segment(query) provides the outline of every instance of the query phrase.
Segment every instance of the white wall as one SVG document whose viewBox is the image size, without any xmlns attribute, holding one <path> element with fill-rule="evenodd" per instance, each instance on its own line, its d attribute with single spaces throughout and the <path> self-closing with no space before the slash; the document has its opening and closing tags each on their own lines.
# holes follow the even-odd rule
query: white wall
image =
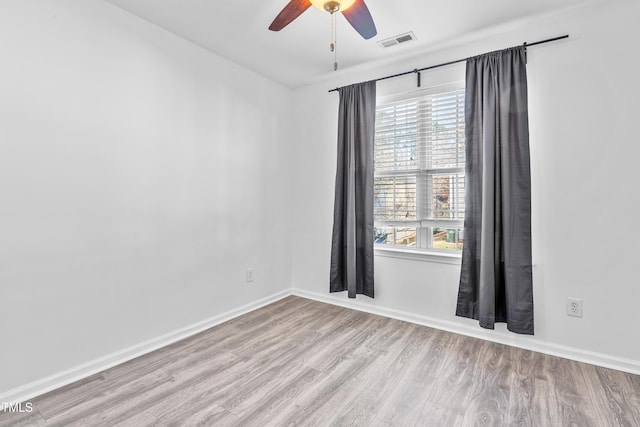
<svg viewBox="0 0 640 427">
<path fill-rule="evenodd" d="M 367 67 L 339 73 L 330 81 L 291 91 L 97 0 L 3 0 L 0 10 L 0 336 L 0 395 L 145 342 L 290 290 L 337 303 L 382 312 L 517 345 L 544 349 L 628 368 L 640 367 L 640 340 L 635 330 L 640 321 L 636 302 L 640 297 L 636 274 L 639 205 L 635 162 L 638 152 L 634 130 L 638 114 L 637 96 L 636 21 L 640 8 L 635 0 L 615 0 L 547 18 L 519 23 L 454 42 L 449 47 L 384 66 Z M 459 266 L 376 256 L 376 299 L 347 300 L 344 294 L 328 295 L 328 273 L 335 165 L 337 95 L 325 92 L 330 88 L 559 34 L 571 33 L 569 40 L 529 49 L 536 337 L 481 330 L 474 321 L 454 317 Z M 425 86 L 463 79 L 464 66 L 453 66 L 422 74 Z M 415 80 L 412 76 L 379 84 L 379 94 L 413 90 Z M 584 298 L 584 319 L 568 318 L 564 312 L 568 296 Z M 256 268 L 254 284 L 244 284 L 244 269 Z"/>
<path fill-rule="evenodd" d="M 292 91 L 197 47 L 99 0 L 3 0 L 0 6 L 0 302 L 0 394 L 210 318 L 291 288 L 291 259 L 288 226 L 291 219 L 292 185 L 290 180 Z M 255 267 L 255 282 L 245 284 L 245 268 Z"/>
<path fill-rule="evenodd" d="M 600 2 L 552 16 L 541 17 L 472 36 L 448 47 L 389 65 L 338 73 L 333 80 L 302 88 L 295 91 L 297 181 L 294 189 L 296 202 L 293 256 L 293 283 L 297 293 L 345 305 L 388 314 L 512 344 L 640 372 L 640 312 L 637 308 L 640 295 L 637 271 L 640 205 L 637 159 L 639 151 L 637 137 L 639 79 L 637 49 L 637 19 L 640 14 L 640 2 L 623 0 Z M 460 266 L 375 256 L 376 299 L 360 296 L 355 300 L 347 300 L 346 294 L 328 295 L 328 281 L 336 155 L 337 93 L 328 94 L 327 89 L 460 58 L 569 33 L 570 39 L 528 49 L 532 170 L 534 279 L 536 336 L 528 337 L 508 333 L 502 324 L 493 331 L 481 330 L 476 321 L 454 317 Z M 423 87 L 464 79 L 464 63 L 423 73 Z M 414 75 L 378 83 L 379 95 L 416 89 Z M 565 307 L 567 296 L 584 299 L 584 318 L 568 318 Z"/>
</svg>

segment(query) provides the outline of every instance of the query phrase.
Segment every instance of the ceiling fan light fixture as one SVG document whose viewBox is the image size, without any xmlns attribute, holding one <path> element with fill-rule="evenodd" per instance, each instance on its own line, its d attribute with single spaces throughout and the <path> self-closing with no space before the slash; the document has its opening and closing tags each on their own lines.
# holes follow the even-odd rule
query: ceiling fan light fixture
<svg viewBox="0 0 640 427">
<path fill-rule="evenodd" d="M 310 0 L 313 6 L 321 10 L 326 12 L 333 13 L 338 11 L 342 12 L 346 10 L 355 3 L 356 0 Z"/>
</svg>

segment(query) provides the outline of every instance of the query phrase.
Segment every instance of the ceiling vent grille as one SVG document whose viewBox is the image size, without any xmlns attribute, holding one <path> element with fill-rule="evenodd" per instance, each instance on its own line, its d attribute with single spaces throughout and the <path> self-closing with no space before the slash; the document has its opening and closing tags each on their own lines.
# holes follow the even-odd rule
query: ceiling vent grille
<svg viewBox="0 0 640 427">
<path fill-rule="evenodd" d="M 415 40 L 417 39 L 413 32 L 409 32 L 403 34 L 397 35 L 377 42 L 381 47 L 386 48 L 400 44 Z"/>
</svg>

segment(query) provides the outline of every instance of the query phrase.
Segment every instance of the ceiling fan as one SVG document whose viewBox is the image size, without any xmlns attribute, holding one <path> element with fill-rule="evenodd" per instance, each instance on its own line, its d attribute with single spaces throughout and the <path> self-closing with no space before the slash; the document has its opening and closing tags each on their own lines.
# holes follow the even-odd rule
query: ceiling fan
<svg viewBox="0 0 640 427">
<path fill-rule="evenodd" d="M 369 39 L 375 36 L 377 32 L 373 19 L 364 1 L 365 0 L 290 0 L 289 2 L 270 25 L 269 29 L 273 31 L 279 31 L 298 17 L 312 5 L 333 15 L 337 12 L 341 12 L 346 19 L 357 32 L 365 39 Z"/>
</svg>

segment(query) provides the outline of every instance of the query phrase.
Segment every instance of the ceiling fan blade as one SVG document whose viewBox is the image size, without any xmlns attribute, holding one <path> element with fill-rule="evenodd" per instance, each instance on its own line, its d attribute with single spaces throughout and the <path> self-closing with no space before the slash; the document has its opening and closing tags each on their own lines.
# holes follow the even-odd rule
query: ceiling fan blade
<svg viewBox="0 0 640 427">
<path fill-rule="evenodd" d="M 274 31 L 279 31 L 293 21 L 305 11 L 312 5 L 310 0 L 291 0 L 283 9 L 274 20 L 269 27 L 269 30 Z"/>
<path fill-rule="evenodd" d="M 369 39 L 375 36 L 377 32 L 373 19 L 364 1 L 365 0 L 357 0 L 354 4 L 342 13 L 347 20 L 358 33 L 365 39 Z"/>
</svg>

